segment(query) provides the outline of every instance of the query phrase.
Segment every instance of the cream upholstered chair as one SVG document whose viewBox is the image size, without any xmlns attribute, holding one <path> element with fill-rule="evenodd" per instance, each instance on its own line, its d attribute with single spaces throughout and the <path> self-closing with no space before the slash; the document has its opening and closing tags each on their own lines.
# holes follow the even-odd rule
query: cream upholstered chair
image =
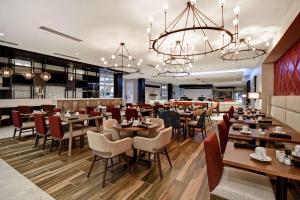
<svg viewBox="0 0 300 200">
<path fill-rule="evenodd" d="M 107 170 L 108 160 L 114 158 L 112 157 L 121 156 L 126 162 L 127 166 L 130 171 L 129 164 L 127 158 L 126 152 L 130 151 L 132 148 L 132 139 L 130 138 L 126 138 L 116 141 L 111 141 L 111 134 L 109 133 L 104 133 L 102 134 L 90 131 L 88 131 L 87 134 L 89 147 L 93 150 L 94 158 L 87 176 L 89 178 L 90 175 L 94 164 L 97 160 L 97 156 L 101 158 L 98 160 L 104 159 L 104 172 L 102 186 L 103 187 L 105 186 L 105 182 L 106 174 Z"/>
<path fill-rule="evenodd" d="M 224 167 L 222 160 L 219 144 L 217 137 L 215 133 L 211 133 L 204 141 L 204 146 L 206 163 L 207 173 L 210 195 L 212 200 L 217 199 L 225 199 L 238 200 L 242 199 L 253 200 L 275 200 L 275 198 L 269 178 L 266 176 L 254 173 L 239 169 L 228 167 Z"/>
<path fill-rule="evenodd" d="M 142 152 L 153 153 L 154 155 L 154 159 L 157 160 L 159 169 L 160 177 L 161 179 L 162 177 L 161 165 L 160 160 L 160 154 L 164 154 L 166 155 L 171 168 L 172 168 L 171 160 L 170 159 L 167 151 L 167 147 L 171 142 L 172 130 L 172 126 L 161 131 L 160 132 L 155 138 L 148 138 L 140 137 L 138 136 L 133 138 L 133 147 L 139 151 L 137 161 L 135 162 L 138 162 Z"/>
<path fill-rule="evenodd" d="M 108 132 L 112 134 L 112 140 L 116 141 L 117 140 L 128 137 L 131 137 L 132 136 L 132 132 L 128 132 L 124 131 L 119 132 L 113 128 L 113 124 L 118 123 L 118 121 L 114 119 L 108 119 L 103 121 L 103 130 L 104 132 Z"/>
<path fill-rule="evenodd" d="M 153 138 L 157 136 L 157 134 L 165 128 L 163 119 L 157 118 L 149 118 L 152 123 L 157 123 L 158 125 L 155 129 L 142 131 L 137 133 L 137 135 L 142 137 Z"/>
</svg>

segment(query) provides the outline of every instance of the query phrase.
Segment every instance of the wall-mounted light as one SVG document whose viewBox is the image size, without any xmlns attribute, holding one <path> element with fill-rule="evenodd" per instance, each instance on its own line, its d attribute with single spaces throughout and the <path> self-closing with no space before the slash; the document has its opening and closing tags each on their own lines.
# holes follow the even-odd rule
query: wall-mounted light
<svg viewBox="0 0 300 200">
<path fill-rule="evenodd" d="M 261 97 L 260 92 L 249 92 L 248 94 L 248 98 L 251 99 L 260 99 Z"/>
</svg>

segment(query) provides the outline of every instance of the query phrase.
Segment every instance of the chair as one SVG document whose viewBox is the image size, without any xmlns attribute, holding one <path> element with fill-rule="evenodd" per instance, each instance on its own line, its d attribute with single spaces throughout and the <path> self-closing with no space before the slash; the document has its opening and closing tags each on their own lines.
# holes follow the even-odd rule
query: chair
<svg viewBox="0 0 300 200">
<path fill-rule="evenodd" d="M 94 113 L 94 111 L 96 107 L 93 107 L 90 106 L 86 107 L 86 112 L 87 114 L 91 114 L 93 111 Z"/>
<path fill-rule="evenodd" d="M 230 127 L 232 124 L 229 119 L 229 116 L 225 113 L 223 116 L 223 121 L 225 122 L 227 134 L 229 131 Z"/>
<path fill-rule="evenodd" d="M 199 119 L 196 121 L 190 121 L 188 124 L 188 131 L 190 136 L 191 134 L 190 135 L 191 131 L 192 128 L 193 132 L 193 136 L 195 133 L 195 129 L 200 129 L 202 136 L 203 140 L 205 138 L 206 134 L 206 128 L 205 124 L 206 120 L 206 113 L 204 110 L 200 115 Z"/>
<path fill-rule="evenodd" d="M 99 161 L 100 160 L 103 159 L 104 161 L 104 172 L 102 184 L 102 187 L 105 187 L 105 182 L 108 163 L 108 159 L 112 159 L 114 157 L 121 155 L 126 162 L 127 166 L 130 170 L 129 164 L 127 158 L 126 152 L 132 149 L 132 139 L 130 138 L 126 138 L 116 141 L 110 141 L 111 134 L 107 133 L 101 134 L 90 131 L 88 131 L 87 134 L 89 147 L 93 150 L 94 158 L 94 159 L 89 170 L 87 177 L 89 178 L 93 167 L 95 162 L 98 161 L 96 157 L 100 157 Z"/>
<path fill-rule="evenodd" d="M 228 167 L 224 167 L 222 160 L 220 149 L 217 137 L 215 133 L 211 133 L 204 141 L 204 146 L 206 163 L 207 173 L 209 188 L 211 199 L 224 199 L 239 200 L 243 199 L 252 200 L 275 200 L 274 194 L 272 189 L 271 184 L 267 176 L 257 174 L 243 170 Z"/>
<path fill-rule="evenodd" d="M 170 127 L 168 128 L 163 130 L 154 138 L 146 138 L 137 136 L 133 138 L 133 147 L 138 150 L 138 157 L 136 161 L 137 164 L 142 152 L 153 153 L 154 155 L 155 160 L 157 160 L 159 169 L 160 177 L 162 180 L 162 172 L 161 167 L 160 154 L 164 154 L 167 158 L 171 169 L 173 167 L 172 166 L 170 158 L 168 154 L 167 148 L 168 146 L 171 142 L 172 132 L 172 128 Z"/>
<path fill-rule="evenodd" d="M 213 108 L 212 107 L 210 108 L 206 111 L 206 115 L 208 123 L 211 124 L 212 124 L 211 116 L 213 111 Z"/>
<path fill-rule="evenodd" d="M 138 111 L 135 109 L 131 108 L 127 108 L 125 112 L 126 120 L 129 121 L 133 118 L 137 120 L 139 118 Z"/>
<path fill-rule="evenodd" d="M 119 123 L 121 121 L 121 117 L 120 108 L 111 108 L 109 109 L 112 114 L 112 119 L 114 119 L 118 121 Z"/>
<path fill-rule="evenodd" d="M 44 138 L 43 144 L 43 148 L 42 148 L 44 151 L 46 142 L 48 135 L 49 137 L 48 129 L 46 124 L 45 115 L 43 114 L 34 114 L 34 119 L 36 131 L 36 136 L 35 147 L 37 146 L 39 138 L 41 137 Z"/>
<path fill-rule="evenodd" d="M 171 127 L 173 128 L 173 133 L 175 137 L 176 137 L 177 134 L 177 139 L 179 142 L 180 136 L 180 132 L 184 133 L 184 125 L 181 123 L 180 118 L 180 114 L 174 111 L 171 111 L 167 110 L 169 111 L 164 111 L 162 114 L 162 118 L 164 122 L 166 128 Z"/>
<path fill-rule="evenodd" d="M 31 112 L 31 107 L 27 106 L 19 106 L 17 107 L 17 111 L 18 111 L 22 114 L 30 114 Z"/>
<path fill-rule="evenodd" d="M 157 116 L 158 112 L 158 111 L 160 108 L 164 109 L 164 106 L 160 104 L 156 104 L 156 106 L 155 104 L 153 108 L 154 112 L 154 115 Z"/>
<path fill-rule="evenodd" d="M 102 113 L 101 112 L 91 111 L 89 114 L 89 115 L 94 116 L 101 116 Z M 90 125 L 88 126 L 91 126 L 96 127 L 96 123 L 95 120 L 90 120 L 88 124 Z M 99 126 L 102 125 L 103 121 L 102 117 L 101 119 L 98 119 Z"/>
<path fill-rule="evenodd" d="M 60 114 L 62 110 L 59 108 L 53 108 L 53 113 L 59 112 Z"/>
<path fill-rule="evenodd" d="M 32 131 L 32 134 L 34 134 L 34 129 L 35 125 L 34 122 L 28 122 L 24 123 L 22 122 L 21 113 L 19 111 L 13 110 L 12 113 L 13 124 L 15 128 L 14 127 L 14 131 L 13 138 L 15 138 L 16 132 L 19 131 L 19 139 L 21 139 L 21 134 L 25 132 Z"/>
<path fill-rule="evenodd" d="M 51 105 L 41 105 L 41 109 L 45 112 L 49 113 L 53 113 L 53 106 Z"/>
<path fill-rule="evenodd" d="M 127 109 L 128 107 L 131 108 L 133 104 L 131 103 L 127 103 L 125 104 L 126 106 Z"/>
<path fill-rule="evenodd" d="M 213 110 L 216 110 L 217 115 L 221 114 L 220 113 L 220 108 L 219 110 L 220 104 L 220 102 L 216 102 L 216 104 L 217 105 L 213 106 Z"/>
<path fill-rule="evenodd" d="M 226 124 L 224 120 L 223 120 L 218 123 L 219 140 L 221 152 L 222 156 L 223 155 L 226 149 L 227 144 L 228 140 L 228 130 Z"/>
<path fill-rule="evenodd" d="M 165 110 L 166 109 L 160 108 L 157 110 L 157 116 L 162 119 L 162 114 Z"/>
<path fill-rule="evenodd" d="M 148 138 L 152 138 L 156 137 L 159 132 L 165 128 L 163 119 L 157 118 L 149 118 L 152 123 L 155 123 L 159 125 L 154 129 L 150 130 L 152 131 L 148 130 L 147 130 L 140 132 L 137 133 L 138 136 L 146 137 Z"/>
<path fill-rule="evenodd" d="M 0 128 L 2 125 L 2 121 L 7 120 L 11 117 L 8 115 L 2 115 L 2 112 L 0 108 Z"/>
<path fill-rule="evenodd" d="M 61 154 L 62 146 L 62 142 L 69 139 L 69 134 L 72 134 L 69 132 L 64 132 L 62 125 L 61 120 L 59 116 L 49 116 L 49 118 L 50 134 L 52 137 L 51 141 L 50 152 L 52 152 L 52 149 L 54 140 L 59 141 L 59 157 Z M 81 137 L 81 147 L 83 144 L 83 137 L 85 133 L 82 130 L 78 129 L 76 130 L 75 128 L 72 133 L 73 138 L 77 137 Z"/>
</svg>

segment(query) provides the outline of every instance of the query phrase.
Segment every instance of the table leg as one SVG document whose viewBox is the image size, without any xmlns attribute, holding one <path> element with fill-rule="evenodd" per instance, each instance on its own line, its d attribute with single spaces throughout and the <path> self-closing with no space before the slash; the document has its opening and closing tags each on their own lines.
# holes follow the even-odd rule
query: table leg
<svg viewBox="0 0 300 200">
<path fill-rule="evenodd" d="M 99 119 L 95 119 L 95 123 L 97 128 L 97 130 L 100 134 L 100 128 Z"/>
<path fill-rule="evenodd" d="M 69 133 L 70 131 L 69 138 L 69 143 L 68 156 L 71 156 L 72 152 L 71 154 L 72 148 L 72 140 L 73 136 L 72 138 L 73 126 L 71 122 L 69 125 Z"/>
<path fill-rule="evenodd" d="M 276 195 L 276 200 L 287 200 L 287 189 L 288 179 L 284 177 L 279 177 L 278 175 L 277 180 Z"/>
</svg>

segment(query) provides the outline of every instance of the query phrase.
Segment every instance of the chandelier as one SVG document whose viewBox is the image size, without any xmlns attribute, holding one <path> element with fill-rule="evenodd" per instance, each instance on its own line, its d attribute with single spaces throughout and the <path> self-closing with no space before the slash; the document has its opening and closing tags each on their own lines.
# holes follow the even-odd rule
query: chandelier
<svg viewBox="0 0 300 200">
<path fill-rule="evenodd" d="M 40 78 L 44 81 L 46 82 L 50 80 L 51 78 L 51 74 L 50 73 L 45 71 L 46 72 L 42 72 L 40 75 Z"/>
<path fill-rule="evenodd" d="M 224 50 L 223 49 L 221 58 L 224 60 L 231 61 L 236 61 L 243 60 L 254 59 L 263 55 L 266 54 L 267 48 L 269 46 L 269 42 L 267 42 L 265 43 L 265 47 L 264 49 L 253 46 L 250 42 L 250 38 L 248 37 L 247 41 L 243 38 L 242 38 L 233 46 L 227 49 L 229 50 L 226 51 Z"/>
<path fill-rule="evenodd" d="M 126 44 L 122 42 L 118 48 L 113 55 L 112 55 L 110 60 L 108 62 L 103 56 L 101 59 L 103 66 L 108 67 L 113 70 L 127 74 L 138 73 L 140 72 L 141 65 L 143 61 L 142 59 L 139 59 L 139 61 L 131 56 L 131 55 L 125 45 Z"/>
<path fill-rule="evenodd" d="M 0 71 L 1 73 L 4 78 L 10 78 L 13 74 L 13 70 L 10 68 L 6 66 L 7 67 L 3 67 Z"/>
<path fill-rule="evenodd" d="M 33 68 L 29 69 L 25 69 L 22 73 L 22 75 L 25 79 L 30 80 L 35 76 Z"/>
<path fill-rule="evenodd" d="M 172 64 L 166 64 L 165 60 L 162 64 L 162 68 L 158 63 L 155 68 L 159 70 L 159 73 L 157 75 L 161 77 L 168 77 L 172 78 L 189 76 L 191 72 L 193 65 L 192 67 L 192 63 L 182 64 L 177 63 L 175 62 Z"/>
<path fill-rule="evenodd" d="M 196 0 L 192 0 L 187 2 L 186 7 L 171 23 L 167 24 L 167 13 L 168 7 L 166 4 L 164 7 L 165 20 L 164 21 L 164 30 L 158 36 L 153 39 L 152 36 L 153 35 L 152 30 L 153 18 L 149 18 L 150 24 L 147 30 L 149 41 L 149 50 L 153 49 L 153 50 L 159 54 L 170 56 L 175 58 L 179 58 L 183 57 L 187 59 L 191 59 L 197 55 L 202 55 L 222 50 L 233 42 L 234 36 L 231 32 L 224 27 L 223 8 L 225 0 L 218 0 L 221 7 L 221 20 L 222 22 L 220 26 L 201 11 L 196 8 Z M 212 38 L 221 37 L 223 42 L 218 42 L 212 41 L 211 37 Z"/>
</svg>

